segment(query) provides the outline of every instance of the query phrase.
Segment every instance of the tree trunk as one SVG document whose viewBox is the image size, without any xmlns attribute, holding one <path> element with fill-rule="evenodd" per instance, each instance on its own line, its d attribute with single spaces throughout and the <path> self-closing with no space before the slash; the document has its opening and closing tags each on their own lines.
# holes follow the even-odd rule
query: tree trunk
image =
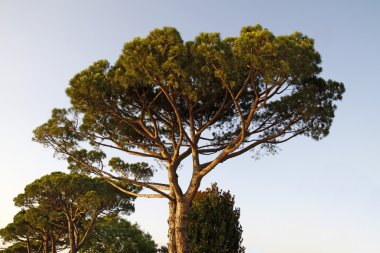
<svg viewBox="0 0 380 253">
<path fill-rule="evenodd" d="M 197 173 L 193 174 L 193 178 L 192 179 L 187 193 L 183 195 L 180 189 L 176 193 L 173 188 L 180 188 L 178 184 L 177 177 L 178 177 L 176 173 L 169 173 L 169 180 L 171 185 L 170 190 L 170 196 L 175 200 L 169 201 L 169 243 L 168 247 L 169 253 L 191 253 L 190 242 L 188 237 L 188 233 L 187 229 L 188 225 L 188 220 L 190 209 L 191 203 L 200 185 L 200 181 L 201 177 Z M 169 172 L 177 171 L 174 165 L 169 164 L 167 168 Z"/>
<path fill-rule="evenodd" d="M 177 252 L 176 248 L 176 244 L 175 227 L 176 204 L 174 201 L 170 201 L 169 199 L 169 214 L 168 223 L 169 227 L 168 238 L 169 236 L 168 249 L 169 253 L 175 253 Z"/>
<path fill-rule="evenodd" d="M 27 248 L 27 253 L 31 253 L 31 246 L 30 241 L 28 236 L 27 240 L 27 244 L 26 242 Z"/>
<path fill-rule="evenodd" d="M 43 246 L 43 253 L 48 253 L 48 238 L 42 238 L 44 239 Z"/>
<path fill-rule="evenodd" d="M 73 253 L 77 253 L 78 251 L 75 244 L 71 244 L 71 241 L 70 244 L 70 251 L 68 252 Z"/>
<path fill-rule="evenodd" d="M 74 226 L 71 221 L 68 221 L 68 229 L 70 249 L 70 253 L 77 253 L 77 248 L 74 232 Z"/>
<path fill-rule="evenodd" d="M 54 242 L 52 242 L 51 253 L 57 253 L 56 247 Z"/>
<path fill-rule="evenodd" d="M 56 253 L 57 252 L 56 249 L 56 244 L 54 238 L 54 236 L 51 236 L 50 240 L 51 242 L 51 253 Z"/>
<path fill-rule="evenodd" d="M 186 199 L 181 199 L 177 201 L 175 217 L 175 227 L 176 249 L 177 249 L 176 253 L 190 253 L 191 251 L 190 246 L 190 242 L 188 236 L 187 230 L 188 222 L 188 217 L 190 209 L 190 201 Z"/>
</svg>

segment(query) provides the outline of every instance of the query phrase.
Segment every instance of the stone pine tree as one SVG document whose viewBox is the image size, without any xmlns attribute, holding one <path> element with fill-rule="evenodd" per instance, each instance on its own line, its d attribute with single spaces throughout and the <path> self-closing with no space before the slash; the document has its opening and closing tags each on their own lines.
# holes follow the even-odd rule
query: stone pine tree
<svg viewBox="0 0 380 253">
<path fill-rule="evenodd" d="M 25 219 L 25 211 L 20 211 L 14 216 L 12 224 L 10 223 L 5 227 L 0 230 L 0 236 L 4 242 L 8 243 L 12 243 L 12 245 L 8 247 L 8 251 L 12 252 L 12 248 L 17 248 L 21 252 L 26 252 L 30 253 L 32 249 L 33 240 L 34 241 L 40 237 Z"/>
<path fill-rule="evenodd" d="M 30 253 L 31 251 L 28 252 L 26 246 L 25 248 L 25 244 L 21 242 L 17 242 L 6 248 L 0 248 L 0 253 Z"/>
<path fill-rule="evenodd" d="M 187 232 L 188 212 L 203 178 L 221 163 L 250 151 L 261 149 L 273 151 L 276 146 L 302 134 L 317 140 L 327 136 L 334 117 L 335 103 L 342 98 L 344 87 L 342 83 L 319 77 L 321 57 L 314 47 L 313 39 L 297 32 L 290 35 L 277 36 L 258 25 L 243 27 L 239 36 L 222 39 L 219 33 L 201 33 L 192 41 L 184 42 L 176 29 L 167 27 L 154 30 L 146 38 L 136 38 L 126 43 L 118 60 L 112 66 L 105 60 L 97 61 L 73 77 L 66 91 L 70 98 L 72 107 L 64 109 L 54 109 L 49 120 L 34 131 L 34 140 L 53 148 L 57 155 L 67 158 L 72 168 L 83 170 L 100 176 L 112 184 L 115 180 L 145 188 L 154 192 L 136 194 L 126 191 L 134 196 L 167 198 L 169 202 L 169 252 L 175 253 L 191 252 Z M 122 154 L 156 159 L 166 166 L 168 182 L 156 182 L 151 179 L 152 169 L 148 166 L 133 165 L 126 162 L 128 158 Z M 180 165 L 187 158 L 192 160 L 192 176 L 183 182 L 189 183 L 185 188 L 180 186 L 177 172 Z M 105 157 L 116 155 L 121 157 Z"/>
<path fill-rule="evenodd" d="M 12 223 L 10 223 L 5 227 L 0 230 L 0 236 L 4 242 L 11 243 L 11 245 L 7 248 L 5 252 L 30 252 L 55 253 L 55 246 L 58 240 L 63 239 L 63 234 L 61 229 L 52 226 L 49 222 L 50 221 L 42 210 L 37 208 L 33 208 L 31 209 L 19 211 L 14 217 Z"/>
<path fill-rule="evenodd" d="M 44 211 L 39 215 L 35 215 L 35 220 L 47 220 L 50 227 L 56 227 L 65 230 L 65 237 L 71 253 L 77 253 L 82 247 L 88 238 L 97 220 L 101 215 L 108 214 L 127 214 L 135 209 L 131 201 L 133 197 L 124 194 L 103 180 L 98 178 L 91 178 L 85 175 L 77 174 L 67 174 L 60 172 L 54 172 L 36 180 L 25 187 L 24 193 L 18 195 L 15 199 L 15 204 L 20 207 L 25 208 L 29 211 L 38 208 L 36 209 Z M 129 188 L 135 192 L 136 190 Z M 60 217 L 59 221 L 56 217 Z M 52 248 L 52 252 L 56 251 Z M 44 228 L 48 227 L 45 224 Z"/>
<path fill-rule="evenodd" d="M 188 231 L 191 247 L 193 253 L 244 253 L 245 249 L 242 245 L 242 233 L 243 231 L 239 221 L 240 215 L 240 209 L 235 207 L 235 202 L 234 198 L 229 191 L 225 192 L 219 189 L 215 182 L 211 187 L 203 191 L 198 192 L 192 203 L 189 219 Z"/>
</svg>

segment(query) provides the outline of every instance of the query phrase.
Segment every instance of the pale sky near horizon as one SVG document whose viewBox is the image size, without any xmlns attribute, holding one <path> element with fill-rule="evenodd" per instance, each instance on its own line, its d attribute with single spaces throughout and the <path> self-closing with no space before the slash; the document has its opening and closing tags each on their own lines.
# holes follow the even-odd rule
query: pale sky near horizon
<svg viewBox="0 0 380 253">
<path fill-rule="evenodd" d="M 222 189 L 229 190 L 235 195 L 236 205 L 241 208 L 241 222 L 244 232 L 244 245 L 250 253 L 380 253 L 380 157 L 379 152 L 380 94 L 380 2 L 375 0 L 352 1 L 308 1 L 304 0 L 274 1 L 229 1 L 225 0 L 183 1 L 166 0 L 156 1 L 101 1 L 97 0 L 63 1 L 30 1 L 0 0 L 0 9 L 0 227 L 4 227 L 17 211 L 11 200 L 35 179 L 56 170 L 67 171 L 65 162 L 53 158 L 53 152 L 31 141 L 33 129 L 47 120 L 53 107 L 68 107 L 69 103 L 64 91 L 72 76 L 98 59 L 107 59 L 112 63 L 117 59 L 124 43 L 137 36 L 145 36 L 156 27 L 172 26 L 178 29 L 184 40 L 191 40 L 200 32 L 220 32 L 223 37 L 238 35 L 242 26 L 260 23 L 277 35 L 299 31 L 315 39 L 315 46 L 322 56 L 323 77 L 343 82 L 347 88 L 343 101 L 339 103 L 334 122 L 329 136 L 318 142 L 302 137 L 282 145 L 278 155 L 262 157 L 259 161 L 252 159 L 250 154 L 232 160 L 220 166 L 203 181 L 202 188 L 209 186 L 215 180 Z M 160 244 L 166 243 L 167 226 L 166 222 L 168 209 L 165 200 L 138 199 L 136 203 L 136 211 L 129 219 L 136 222 Z M 186 164 L 181 173 L 186 174 Z"/>
</svg>

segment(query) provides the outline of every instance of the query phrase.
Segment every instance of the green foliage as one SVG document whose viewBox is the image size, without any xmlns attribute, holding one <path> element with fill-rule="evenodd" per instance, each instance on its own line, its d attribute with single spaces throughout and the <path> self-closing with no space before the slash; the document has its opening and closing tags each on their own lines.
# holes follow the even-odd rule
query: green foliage
<svg viewBox="0 0 380 253">
<path fill-rule="evenodd" d="M 38 207 L 55 214 L 69 210 L 76 211 L 84 214 L 81 218 L 103 213 L 123 213 L 128 214 L 134 210 L 131 201 L 133 198 L 126 196 L 118 191 L 103 180 L 98 178 L 92 178 L 85 175 L 73 173 L 71 174 L 66 174 L 62 172 L 54 172 L 36 180 L 32 183 L 26 186 L 23 194 L 20 194 L 14 199 L 16 206 L 31 208 Z"/>
<path fill-rule="evenodd" d="M 235 203 L 234 198 L 229 192 L 224 192 L 218 188 L 214 183 L 211 187 L 202 192 L 198 192 L 193 202 L 189 218 L 188 236 L 190 240 L 192 252 L 195 253 L 202 253 L 206 252 L 211 253 L 238 253 L 245 252 L 242 243 L 242 228 L 239 221 L 240 215 L 240 209 L 234 206 Z"/>
<path fill-rule="evenodd" d="M 114 171 L 126 177 L 127 178 L 132 178 L 135 180 L 147 180 L 153 176 L 153 171 L 148 164 L 143 162 L 141 163 L 126 163 L 122 160 L 119 158 L 113 157 L 109 162 L 109 164 L 112 169 L 112 171 Z"/>
<path fill-rule="evenodd" d="M 216 154 L 233 146 L 236 153 L 223 159 L 227 159 L 258 147 L 271 150 L 276 145 L 299 135 L 306 135 L 318 140 L 328 135 L 336 107 L 335 102 L 341 99 L 344 92 L 344 84 L 319 78 L 321 57 L 314 47 L 314 40 L 298 32 L 288 35 L 276 36 L 260 25 L 243 27 L 239 36 L 222 39 L 218 33 L 201 33 L 192 41 L 184 42 L 176 29 L 167 27 L 153 30 L 146 38 L 137 38 L 125 44 L 121 55 L 113 66 L 101 59 L 73 77 L 66 92 L 71 101 L 72 109 L 54 109 L 50 120 L 36 129 L 34 140 L 54 148 L 57 154 L 67 158 L 72 169 L 102 174 L 107 148 L 123 151 L 129 154 L 156 158 L 167 161 L 175 157 L 178 146 L 187 147 L 190 141 L 198 144 L 198 153 L 202 156 Z M 112 158 L 109 165 L 115 173 L 135 180 L 148 181 L 154 171 L 146 164 L 136 170 L 119 158 Z M 88 142 L 90 150 L 82 149 L 83 142 Z M 199 138 L 203 134 L 214 136 L 210 138 Z M 191 153 L 183 151 L 187 157 Z"/>
<path fill-rule="evenodd" d="M 118 217 L 107 216 L 102 218 L 101 218 L 95 226 L 90 238 L 86 243 L 81 251 L 83 253 L 122 253 L 126 252 L 131 253 L 156 253 L 156 245 L 149 234 L 145 233 L 139 228 L 137 224 L 132 224 L 126 220 Z"/>
<path fill-rule="evenodd" d="M 0 253 L 28 253 L 27 246 L 26 242 L 16 242 L 0 251 Z M 30 245 L 31 252 L 41 252 L 41 247 L 37 241 L 32 241 L 31 240 Z"/>
<path fill-rule="evenodd" d="M 6 249 L 10 252 L 26 252 L 29 243 L 30 249 L 37 251 L 37 248 L 42 249 L 45 244 L 48 249 L 53 243 L 57 247 L 64 244 L 64 236 L 66 231 L 62 227 L 64 224 L 64 220 L 62 216 L 49 217 L 48 213 L 46 211 L 39 208 L 34 207 L 26 210 L 22 210 L 15 215 L 12 223 L 9 224 L 4 228 L 0 230 L 0 235 L 4 242 L 14 243 Z M 59 224 L 59 227 L 52 224 Z"/>
<path fill-rule="evenodd" d="M 0 250 L 1 253 L 28 253 L 27 248 L 25 244 L 26 243 L 18 242 L 17 242 L 8 247 L 3 250 Z"/>
<path fill-rule="evenodd" d="M 33 230 L 29 228 L 28 223 L 25 218 L 25 211 L 23 210 L 16 214 L 13 219 L 13 222 L 9 224 L 5 227 L 0 230 L 0 236 L 3 240 L 5 242 L 15 242 L 19 241 L 19 242 L 28 240 L 26 239 L 33 236 Z"/>
<path fill-rule="evenodd" d="M 25 187 L 24 193 L 18 195 L 14 200 L 16 205 L 27 209 L 24 213 L 28 222 L 42 231 L 51 230 L 57 231 L 58 228 L 64 231 L 66 237 L 70 242 L 70 247 L 75 247 L 77 251 L 88 238 L 94 224 L 99 216 L 110 214 L 128 214 L 134 210 L 134 205 L 130 202 L 134 199 L 122 193 L 100 178 L 92 178 L 88 176 L 76 173 L 68 174 L 61 172 L 54 172 L 36 180 Z M 53 235 L 58 235 L 55 231 Z"/>
<path fill-rule="evenodd" d="M 159 253 L 168 253 L 169 252 L 167 247 L 166 246 L 162 246 L 156 251 Z"/>
</svg>

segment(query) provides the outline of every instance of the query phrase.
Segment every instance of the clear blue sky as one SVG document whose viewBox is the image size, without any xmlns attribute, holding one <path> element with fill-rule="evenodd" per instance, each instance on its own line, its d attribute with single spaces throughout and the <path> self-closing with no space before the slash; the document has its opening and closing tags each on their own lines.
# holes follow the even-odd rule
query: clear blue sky
<svg viewBox="0 0 380 253">
<path fill-rule="evenodd" d="M 282 150 L 278 155 L 265 157 L 257 161 L 250 158 L 251 154 L 229 161 L 208 175 L 201 187 L 206 187 L 213 181 L 217 181 L 220 187 L 236 194 L 236 203 L 241 209 L 241 221 L 244 231 L 244 243 L 249 253 L 380 253 L 380 166 L 379 143 L 380 105 L 379 101 L 380 87 L 380 2 L 375 0 L 351 1 L 291 1 L 197 1 L 145 1 L 99 1 L 95 0 L 67 1 L 25 1 L 1 0 L 0 5 L 0 73 L 0 227 L 6 226 L 17 211 L 12 202 L 13 197 L 22 192 L 25 185 L 38 177 L 56 170 L 65 170 L 66 163 L 52 157 L 52 151 L 32 142 L 32 130 L 48 119 L 52 108 L 69 106 L 64 91 L 70 78 L 96 60 L 105 58 L 113 62 L 120 53 L 124 42 L 138 36 L 143 36 L 156 27 L 173 26 L 178 29 L 185 40 L 190 40 L 200 32 L 221 32 L 222 36 L 236 36 L 242 26 L 259 23 L 276 34 L 288 34 L 298 30 L 315 39 L 317 49 L 322 55 L 323 77 L 345 82 L 347 91 L 336 113 L 336 118 L 329 136 L 318 143 L 303 137 L 281 146 Z M 167 203 L 163 200 L 137 200 L 135 213 L 129 218 L 140 224 L 160 245 L 166 242 Z"/>
</svg>

